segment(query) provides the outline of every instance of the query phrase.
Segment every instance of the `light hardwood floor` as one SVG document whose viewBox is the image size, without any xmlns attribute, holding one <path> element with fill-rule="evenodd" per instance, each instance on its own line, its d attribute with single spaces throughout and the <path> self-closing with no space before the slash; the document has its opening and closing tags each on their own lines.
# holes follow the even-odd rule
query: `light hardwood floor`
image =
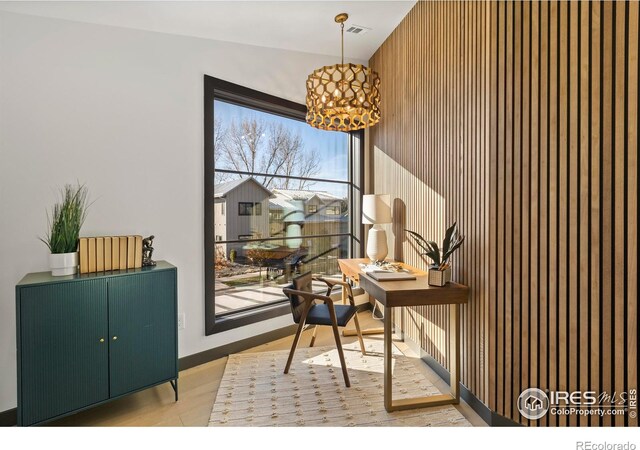
<svg viewBox="0 0 640 450">
<path fill-rule="evenodd" d="M 218 388 L 223 375 L 227 359 L 226 357 L 180 372 L 179 385 L 180 400 L 175 403 L 173 391 L 168 383 L 134 394 L 101 406 L 52 422 L 49 426 L 207 426 Z M 289 336 L 245 351 L 256 352 L 290 349 L 293 336 Z M 485 422 L 465 403 L 461 402 L 456 408 L 475 426 L 486 426 Z M 315 346 L 335 345 L 330 327 L 320 327 Z M 442 391 L 448 391 L 448 386 L 431 369 L 424 365 L 424 375 Z M 380 326 L 380 321 L 371 317 L 371 312 L 366 311 L 359 314 L 361 326 L 367 328 Z M 304 332 L 299 347 L 308 346 L 312 332 L 310 328 Z M 356 337 L 343 337 L 341 341 L 345 344 L 356 341 Z M 366 339 L 381 339 L 382 335 L 371 335 Z M 399 345 L 404 352 L 409 354 L 409 350 Z"/>
</svg>

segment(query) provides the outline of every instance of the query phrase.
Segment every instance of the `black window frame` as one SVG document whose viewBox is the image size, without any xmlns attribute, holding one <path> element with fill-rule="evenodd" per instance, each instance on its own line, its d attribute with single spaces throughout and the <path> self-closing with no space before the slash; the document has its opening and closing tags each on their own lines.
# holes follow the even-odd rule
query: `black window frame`
<svg viewBox="0 0 640 450">
<path fill-rule="evenodd" d="M 238 215 L 241 216 L 253 216 L 254 214 L 254 207 L 255 203 L 253 202 L 238 202 Z"/>
<path fill-rule="evenodd" d="M 213 231 L 215 226 L 214 203 L 214 190 L 215 162 L 213 145 L 214 101 L 218 100 L 304 122 L 306 115 L 306 106 L 204 74 L 204 235 L 205 257 L 204 264 L 205 296 L 205 335 L 210 335 L 273 318 L 290 314 L 289 302 L 284 298 L 282 302 L 266 305 L 250 311 L 242 311 L 216 318 L 215 309 L 215 244 Z M 350 132 L 348 167 L 349 182 L 335 181 L 348 185 L 349 210 L 351 215 L 349 232 L 337 236 L 350 236 L 349 253 L 350 257 L 362 257 L 364 252 L 362 241 L 364 226 L 361 221 L 361 213 L 353 214 L 355 204 L 361 205 L 364 179 L 364 130 Z M 356 168 L 355 159 L 360 162 Z M 252 240 L 259 241 L 266 240 L 257 238 Z M 323 182 L 330 180 L 316 179 Z"/>
</svg>

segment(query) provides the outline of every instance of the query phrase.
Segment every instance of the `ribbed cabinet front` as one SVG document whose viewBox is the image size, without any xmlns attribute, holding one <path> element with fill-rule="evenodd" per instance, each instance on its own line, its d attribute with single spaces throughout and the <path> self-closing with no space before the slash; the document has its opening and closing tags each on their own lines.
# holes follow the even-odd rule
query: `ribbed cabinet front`
<svg viewBox="0 0 640 450">
<path fill-rule="evenodd" d="M 109 352 L 107 339 L 108 325 L 107 280 L 91 280 L 81 283 L 70 283 L 47 285 L 24 288 L 21 293 L 20 315 L 23 319 L 21 325 L 21 335 L 22 421 L 24 425 L 29 425 L 109 398 L 108 372 Z"/>
<path fill-rule="evenodd" d="M 171 381 L 177 394 L 178 363 L 177 358 L 177 269 L 164 261 L 159 261 L 158 266 L 134 270 L 56 278 L 47 273 L 28 274 L 16 287 L 16 307 L 18 384 L 18 425 L 26 426 L 40 424 L 151 386 Z"/>
<path fill-rule="evenodd" d="M 164 379 L 170 378 L 176 374 L 175 334 L 166 332 L 174 328 L 177 316 L 174 303 L 175 284 L 173 278 L 165 276 L 161 273 L 151 273 L 144 277 L 123 277 L 110 280 L 109 285 L 110 382 L 110 396 L 117 396 Z"/>
</svg>

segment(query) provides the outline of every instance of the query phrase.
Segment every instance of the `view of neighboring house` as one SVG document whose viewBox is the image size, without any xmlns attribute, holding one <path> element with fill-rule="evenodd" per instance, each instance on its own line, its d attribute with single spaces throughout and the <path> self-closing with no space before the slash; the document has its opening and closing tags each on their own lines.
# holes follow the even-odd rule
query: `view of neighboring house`
<svg viewBox="0 0 640 450">
<path fill-rule="evenodd" d="M 348 228 L 347 200 L 323 191 L 279 189 L 269 190 L 252 176 L 216 185 L 214 191 L 215 234 L 216 248 L 229 258 L 243 262 L 246 258 L 246 251 L 253 248 L 274 249 L 280 246 L 294 250 L 303 247 L 312 247 L 315 241 L 318 253 L 325 250 L 327 238 L 302 240 L 304 236 L 311 236 L 344 233 Z M 228 242 L 255 239 L 278 238 L 287 238 L 282 240 L 270 240 L 263 243 L 248 243 Z"/>
<path fill-rule="evenodd" d="M 348 218 L 346 214 L 346 199 L 322 191 L 304 190 L 273 189 L 274 197 L 269 201 L 270 227 L 270 233 L 272 237 L 286 235 L 286 227 L 281 224 L 293 222 L 292 218 L 287 216 L 287 211 L 303 213 L 305 222 L 303 235 L 333 234 L 343 232 L 343 227 L 348 226 Z"/>
<path fill-rule="evenodd" d="M 261 184 L 252 177 L 248 177 L 216 185 L 214 190 L 215 242 L 223 242 L 229 240 L 236 240 L 269 237 L 269 199 L 273 194 Z M 216 244 L 228 256 L 229 249 L 226 243 Z"/>
</svg>

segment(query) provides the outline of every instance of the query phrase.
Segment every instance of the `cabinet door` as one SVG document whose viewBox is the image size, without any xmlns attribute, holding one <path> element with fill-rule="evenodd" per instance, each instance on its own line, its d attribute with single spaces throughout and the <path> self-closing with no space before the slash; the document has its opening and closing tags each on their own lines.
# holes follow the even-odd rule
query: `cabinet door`
<svg viewBox="0 0 640 450">
<path fill-rule="evenodd" d="M 79 282 L 56 283 L 20 289 L 20 366 L 21 385 L 20 412 L 22 425 L 29 425 L 108 399 L 108 357 L 107 290 L 105 280 L 88 280 Z"/>
<path fill-rule="evenodd" d="M 143 273 L 137 275 L 118 277 L 109 280 L 110 380 L 110 392 L 113 397 L 163 381 L 177 377 L 176 330 L 177 323 L 176 308 L 176 293 L 175 270 Z"/>
</svg>

